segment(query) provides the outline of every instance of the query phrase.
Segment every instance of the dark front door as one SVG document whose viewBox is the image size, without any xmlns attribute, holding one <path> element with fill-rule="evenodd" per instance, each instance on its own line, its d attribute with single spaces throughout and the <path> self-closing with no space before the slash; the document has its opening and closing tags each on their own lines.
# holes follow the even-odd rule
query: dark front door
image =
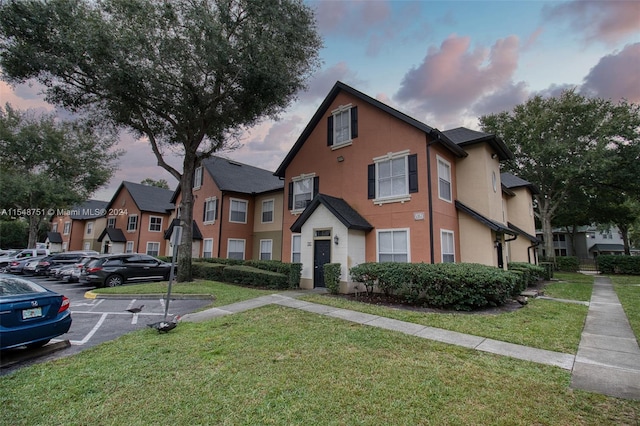
<svg viewBox="0 0 640 426">
<path fill-rule="evenodd" d="M 315 240 L 314 245 L 314 287 L 325 287 L 324 276 L 324 266 L 326 263 L 330 263 L 331 259 L 331 240 Z"/>
</svg>

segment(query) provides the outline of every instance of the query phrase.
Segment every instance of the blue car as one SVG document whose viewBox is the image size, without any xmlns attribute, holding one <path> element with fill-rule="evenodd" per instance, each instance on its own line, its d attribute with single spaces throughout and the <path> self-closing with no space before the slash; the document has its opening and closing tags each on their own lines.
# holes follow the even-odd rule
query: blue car
<svg viewBox="0 0 640 426">
<path fill-rule="evenodd" d="M 44 345 L 54 338 L 68 332 L 72 323 L 71 314 L 69 308 L 70 302 L 67 297 L 49 290 L 31 281 L 8 274 L 0 274 L 0 350 L 26 346 L 30 348 L 36 348 Z"/>
</svg>

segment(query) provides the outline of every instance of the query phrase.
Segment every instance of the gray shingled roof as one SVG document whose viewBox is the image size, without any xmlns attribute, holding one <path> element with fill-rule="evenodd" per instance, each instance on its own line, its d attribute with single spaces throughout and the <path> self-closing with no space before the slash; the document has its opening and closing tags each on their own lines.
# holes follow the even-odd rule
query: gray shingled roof
<svg viewBox="0 0 640 426">
<path fill-rule="evenodd" d="M 148 212 L 165 213 L 174 209 L 174 204 L 170 201 L 173 195 L 173 191 L 153 186 L 146 185 L 123 181 L 120 187 L 115 193 L 114 198 L 115 198 L 123 186 L 127 189 L 140 211 Z M 113 198 L 112 200 L 109 204 L 113 203 Z"/>
<path fill-rule="evenodd" d="M 502 224 L 486 217 L 467 206 L 460 202 L 456 200 L 455 203 L 455 207 L 459 210 L 464 212 L 469 215 L 476 220 L 488 227 L 492 230 L 496 232 L 503 233 L 515 236 L 518 234 L 515 230 L 510 229 L 509 227 Z"/>
<path fill-rule="evenodd" d="M 58 232 L 54 232 L 50 231 L 48 232 L 47 233 L 47 237 L 50 243 L 63 243 L 63 240 L 60 233 Z"/>
<path fill-rule="evenodd" d="M 531 192 L 535 194 L 539 193 L 539 191 L 535 185 L 529 182 L 510 173 L 505 172 L 500 174 L 501 182 L 502 185 L 507 188 L 510 189 L 522 187 L 528 187 L 531 191 Z"/>
<path fill-rule="evenodd" d="M 164 239 L 170 240 L 173 233 L 174 227 L 180 225 L 180 219 L 174 218 L 169 227 L 164 234 Z M 195 220 L 194 219 L 192 230 L 192 240 L 202 240 L 203 237 Z"/>
<path fill-rule="evenodd" d="M 481 132 L 462 127 L 452 129 L 441 132 L 449 139 L 459 146 L 464 148 L 466 146 L 484 142 L 489 143 L 496 152 L 500 160 L 506 160 L 513 159 L 513 155 L 501 139 L 492 134 Z"/>
<path fill-rule="evenodd" d="M 87 200 L 87 201 L 78 206 L 74 206 L 71 210 L 72 214 L 70 216 L 71 219 L 78 220 L 84 220 L 102 217 L 106 215 L 106 208 L 109 202 L 97 200 Z"/>
<path fill-rule="evenodd" d="M 292 232 L 300 232 L 303 225 L 316 209 L 319 205 L 324 205 L 346 228 L 351 229 L 369 231 L 374 227 L 347 203 L 343 199 L 330 196 L 323 194 L 317 194 L 304 211 L 298 218 L 291 227 Z"/>
<path fill-rule="evenodd" d="M 276 190 L 280 190 L 284 188 L 284 182 L 270 171 L 231 160 L 215 156 L 203 161 L 203 165 L 213 179 L 220 190 L 249 194 L 258 194 Z"/>
<path fill-rule="evenodd" d="M 105 236 L 108 235 L 111 242 L 120 242 L 125 243 L 127 240 L 123 232 L 120 228 L 105 228 L 100 235 L 98 239 L 99 242 L 102 242 Z"/>
</svg>

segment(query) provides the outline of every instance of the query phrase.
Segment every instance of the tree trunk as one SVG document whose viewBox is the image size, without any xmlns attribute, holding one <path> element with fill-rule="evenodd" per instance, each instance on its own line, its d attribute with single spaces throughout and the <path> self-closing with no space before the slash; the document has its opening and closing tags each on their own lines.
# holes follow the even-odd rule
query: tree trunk
<svg viewBox="0 0 640 426">
<path fill-rule="evenodd" d="M 180 213 L 180 224 L 182 228 L 182 237 L 178 252 L 177 267 L 178 265 L 176 280 L 179 282 L 188 282 L 192 281 L 192 264 L 193 224 L 193 184 L 196 165 L 196 155 L 187 153 L 186 152 L 183 163 L 183 172 L 180 181 L 181 194 Z"/>
<path fill-rule="evenodd" d="M 544 241 L 545 255 L 548 261 L 555 262 L 555 251 L 554 246 L 552 226 L 551 222 L 552 216 L 549 199 L 539 199 L 538 205 L 539 211 L 539 216 L 542 226 L 543 235 Z"/>
<path fill-rule="evenodd" d="M 39 227 L 40 223 L 42 219 L 40 216 L 34 215 L 29 215 L 28 238 L 28 243 L 27 248 L 36 248 L 37 239 Z"/>
<path fill-rule="evenodd" d="M 629 227 L 625 225 L 617 224 L 618 229 L 621 234 L 623 241 L 624 251 L 625 255 L 631 255 L 630 249 L 629 234 Z"/>
</svg>

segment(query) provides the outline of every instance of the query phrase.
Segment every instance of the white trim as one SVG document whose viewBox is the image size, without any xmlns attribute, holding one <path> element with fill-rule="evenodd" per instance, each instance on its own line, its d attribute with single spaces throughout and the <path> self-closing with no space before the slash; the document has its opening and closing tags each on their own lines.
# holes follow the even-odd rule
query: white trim
<svg viewBox="0 0 640 426">
<path fill-rule="evenodd" d="M 161 254 L 160 251 L 160 242 L 148 241 L 146 244 L 146 252 L 144 252 L 148 255 L 154 256 L 158 256 Z M 157 254 L 154 255 L 149 253 L 149 245 L 151 244 L 157 244 L 158 250 L 157 249 Z"/>
<path fill-rule="evenodd" d="M 239 223 L 246 224 L 248 220 L 248 214 L 249 204 L 248 200 L 241 199 L 237 198 L 230 198 L 229 209 L 229 222 L 234 223 Z M 241 203 L 244 203 L 245 207 L 245 212 L 244 210 L 245 216 L 244 221 L 240 221 L 232 220 L 232 216 L 233 208 L 234 201 Z"/>
<path fill-rule="evenodd" d="M 274 223 L 275 217 L 275 198 L 271 198 L 273 199 L 268 199 L 262 200 L 261 209 L 261 218 L 260 216 L 261 223 Z M 265 214 L 264 206 L 265 202 L 270 202 L 272 203 L 272 207 L 271 214 L 272 212 L 272 217 L 270 221 L 264 221 L 264 212 Z"/>
<path fill-rule="evenodd" d="M 438 194 L 438 198 L 444 201 L 451 203 L 453 202 L 453 171 L 451 165 L 451 163 L 442 157 L 436 154 L 436 159 L 437 159 L 436 163 L 437 181 Z M 440 191 L 440 175 L 439 164 L 440 162 L 444 163 L 448 167 L 449 173 L 449 178 L 448 182 L 449 182 L 450 193 L 449 195 L 451 199 L 443 198 Z"/>
<path fill-rule="evenodd" d="M 455 250 L 455 234 L 454 230 L 440 229 L 440 235 L 441 257 L 441 262 L 445 264 L 444 258 L 445 252 L 444 247 L 444 239 L 442 235 L 447 234 L 451 235 L 451 242 L 453 247 L 453 253 L 446 253 L 446 254 L 450 255 L 452 254 L 454 259 L 453 262 L 446 262 L 449 263 L 455 263 L 456 261 Z"/>
<path fill-rule="evenodd" d="M 292 234 L 291 243 L 291 262 L 294 263 L 300 263 L 302 258 L 302 234 L 298 233 L 296 234 Z M 294 252 L 294 238 L 295 238 L 298 237 L 300 241 L 300 243 L 299 252 Z M 297 262 L 294 261 L 294 253 L 298 253 L 300 257 L 299 261 Z"/>
<path fill-rule="evenodd" d="M 160 216 L 150 216 L 149 219 L 149 227 L 148 231 L 151 232 L 162 232 L 162 228 L 163 218 Z M 155 230 L 151 229 L 152 221 L 154 219 L 160 219 L 159 228 L 161 229 Z"/>
<path fill-rule="evenodd" d="M 127 216 L 127 222 L 126 231 L 132 233 L 132 232 L 136 232 L 138 230 L 139 222 L 139 216 L 136 214 L 132 214 Z M 131 229 L 129 228 L 130 222 L 130 221 L 132 217 L 135 217 L 136 218 L 135 223 L 135 228 Z"/>
<path fill-rule="evenodd" d="M 230 248 L 230 244 L 233 240 L 235 242 L 240 241 L 243 243 L 243 247 L 242 258 L 241 260 L 245 260 L 246 248 L 246 240 L 244 239 L 227 238 L 227 258 L 229 258 Z"/>
<path fill-rule="evenodd" d="M 273 258 L 273 239 L 262 239 L 260 240 L 259 249 L 259 259 L 262 260 L 272 260 Z M 263 252 L 262 249 L 262 243 L 264 242 L 268 242 L 269 244 L 269 259 L 262 259 L 262 254 L 268 252 Z"/>
<path fill-rule="evenodd" d="M 403 203 L 411 200 L 411 196 L 409 192 L 409 169 L 408 158 L 410 154 L 410 150 L 406 150 L 395 152 L 388 152 L 386 155 L 373 158 L 375 166 L 375 197 L 372 201 L 374 204 L 379 205 L 390 203 L 396 203 L 398 202 Z M 405 194 L 401 194 L 382 197 L 379 196 L 379 191 L 380 187 L 379 183 L 380 179 L 379 174 L 379 167 L 380 163 L 388 162 L 397 159 L 404 159 L 405 165 Z"/>
<path fill-rule="evenodd" d="M 296 182 L 300 182 L 300 181 L 309 179 L 311 182 L 311 192 L 310 190 L 311 197 L 309 201 L 313 200 L 314 186 L 314 179 L 317 173 L 313 172 L 315 173 L 303 174 L 292 178 L 293 186 L 293 191 L 291 195 L 293 201 L 293 205 L 290 211 L 293 214 L 298 214 L 305 210 L 306 206 L 302 208 L 295 208 L 295 197 L 296 193 L 295 189 L 296 185 Z"/>
<path fill-rule="evenodd" d="M 205 238 L 204 240 L 203 238 L 202 251 L 202 258 L 212 258 L 213 256 L 213 238 Z M 211 246 L 210 249 L 211 249 L 209 257 L 205 256 L 205 251 L 207 244 L 208 240 L 209 241 L 211 242 Z"/>
<path fill-rule="evenodd" d="M 202 185 L 203 181 L 203 166 L 199 166 L 195 168 L 194 176 L 193 189 L 195 190 L 199 189 Z"/>
<path fill-rule="evenodd" d="M 134 253 L 134 241 L 126 241 L 125 249 L 125 253 Z"/>
<path fill-rule="evenodd" d="M 204 225 L 215 224 L 216 220 L 218 205 L 216 196 L 212 196 L 214 197 L 209 197 L 204 200 L 204 212 L 203 216 L 205 216 L 203 222 Z M 211 220 L 206 220 L 207 206 L 207 204 L 212 201 L 214 202 L 213 215 L 213 219 Z"/>
<path fill-rule="evenodd" d="M 410 232 L 410 228 L 392 228 L 388 229 L 376 229 L 376 261 L 380 263 L 380 249 L 379 245 L 380 237 L 380 233 L 385 232 L 406 232 L 407 246 L 407 263 L 411 263 L 411 253 Z"/>
</svg>

